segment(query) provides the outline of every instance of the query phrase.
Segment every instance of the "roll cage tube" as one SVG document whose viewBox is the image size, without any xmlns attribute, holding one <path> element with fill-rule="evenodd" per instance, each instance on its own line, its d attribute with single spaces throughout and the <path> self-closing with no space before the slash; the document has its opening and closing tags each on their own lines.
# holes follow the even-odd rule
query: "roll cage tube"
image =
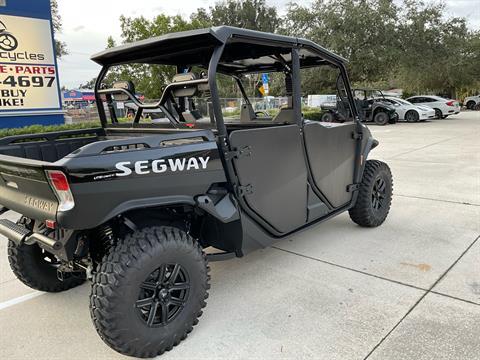
<svg viewBox="0 0 480 360">
<path fill-rule="evenodd" d="M 103 66 L 97 78 L 95 83 L 95 87 L 94 91 L 96 104 L 97 105 L 97 109 L 102 127 L 104 129 L 107 125 L 107 120 L 104 107 L 103 106 L 103 102 L 100 95 L 99 91 L 101 86 L 101 82 L 102 82 L 106 74 L 109 69 L 109 66 Z"/>
<path fill-rule="evenodd" d="M 120 88 L 115 88 L 101 89 L 101 82 L 104 78 L 109 68 L 108 66 L 104 66 L 96 80 L 95 89 L 95 97 L 100 119 L 103 127 L 107 126 L 108 122 L 102 100 L 100 95 L 104 94 L 107 98 L 107 102 L 111 102 L 111 98 L 112 94 L 125 94 L 138 108 L 133 123 L 137 124 L 139 121 L 144 109 L 158 109 L 162 110 L 174 127 L 178 128 L 180 124 L 171 114 L 169 110 L 163 105 L 166 102 L 170 89 L 186 85 L 192 85 L 208 83 L 208 80 L 204 79 L 193 80 L 173 83 L 167 86 L 158 102 L 150 104 L 145 104 L 139 101 L 131 92 L 126 89 Z M 110 114 L 115 122 L 117 122 L 115 114 Z M 109 111 L 113 107 L 109 103 Z"/>
</svg>

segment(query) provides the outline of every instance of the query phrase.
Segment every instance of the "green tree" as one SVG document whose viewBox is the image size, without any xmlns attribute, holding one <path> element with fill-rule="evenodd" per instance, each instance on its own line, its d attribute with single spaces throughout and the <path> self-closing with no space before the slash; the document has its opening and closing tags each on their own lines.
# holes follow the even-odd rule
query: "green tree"
<svg viewBox="0 0 480 360">
<path fill-rule="evenodd" d="M 349 0 L 337 1 L 315 0 L 310 8 L 290 3 L 282 25 L 282 32 L 289 35 L 305 37 L 333 51 L 349 60 L 350 74 L 351 80 L 355 82 L 372 81 L 379 81 L 388 78 L 398 65 L 398 40 L 395 33 L 398 9 L 392 0 Z"/>
<path fill-rule="evenodd" d="M 281 20 L 275 7 L 267 5 L 265 0 L 227 0 L 218 2 L 207 10 L 203 8 L 199 8 L 196 13 L 191 15 L 191 20 L 196 21 L 202 24 L 214 26 L 227 25 L 248 29 L 269 32 L 276 32 L 280 24 Z"/>
<path fill-rule="evenodd" d="M 61 32 L 62 26 L 61 16 L 59 15 L 58 11 L 58 7 L 57 0 L 51 0 L 51 6 L 52 24 L 54 36 L 55 38 L 55 33 L 57 33 Z M 68 53 L 66 45 L 66 43 L 58 40 L 59 39 L 55 39 L 54 44 L 55 42 L 55 49 L 57 58 L 61 58 L 63 55 L 67 55 Z"/>
<path fill-rule="evenodd" d="M 132 80 L 136 87 L 136 91 L 145 95 L 146 99 L 158 99 L 161 95 L 161 88 L 170 82 L 176 70 L 173 66 L 138 64 L 129 64 L 112 68 L 107 75 L 104 82 L 109 85 L 120 79 L 127 79 Z M 128 43 L 153 37 L 173 32 L 185 31 L 203 27 L 203 24 L 195 20 L 189 21 L 184 19 L 180 16 L 168 16 L 163 14 L 157 16 L 150 20 L 142 16 L 138 17 L 132 17 L 120 16 L 120 22 L 122 43 Z M 107 48 L 115 46 L 116 44 L 113 38 L 109 37 L 107 41 Z"/>
<path fill-rule="evenodd" d="M 444 93 L 450 96 L 455 96 L 456 89 L 474 84 L 475 80 L 480 78 L 480 32 L 475 32 L 468 29 L 465 18 L 456 17 L 445 19 L 445 3 L 427 3 L 410 0 L 405 0 L 403 10 L 400 14 L 400 19 L 398 29 L 398 37 L 402 40 L 400 44 L 403 56 L 400 62 L 399 75 L 403 85 L 408 91 L 417 91 L 427 89 L 435 92 Z"/>
</svg>

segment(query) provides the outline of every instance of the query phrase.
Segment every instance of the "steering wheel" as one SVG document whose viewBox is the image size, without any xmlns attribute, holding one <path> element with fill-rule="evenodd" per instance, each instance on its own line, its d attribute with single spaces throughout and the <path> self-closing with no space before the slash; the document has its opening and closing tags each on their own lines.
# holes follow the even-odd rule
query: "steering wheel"
<svg viewBox="0 0 480 360">
<path fill-rule="evenodd" d="M 271 116 L 267 113 L 269 112 L 263 111 L 255 111 L 255 116 L 258 117 L 257 114 L 264 115 L 262 116 L 261 117 L 269 118 Z"/>
</svg>

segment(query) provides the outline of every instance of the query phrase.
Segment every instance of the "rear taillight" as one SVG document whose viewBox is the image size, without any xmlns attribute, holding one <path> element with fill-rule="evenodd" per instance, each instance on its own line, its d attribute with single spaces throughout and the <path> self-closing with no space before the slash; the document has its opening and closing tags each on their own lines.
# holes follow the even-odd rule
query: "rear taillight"
<svg viewBox="0 0 480 360">
<path fill-rule="evenodd" d="M 73 196 L 71 192 L 69 184 L 65 174 L 61 171 L 55 170 L 46 170 L 46 174 L 49 182 L 52 187 L 59 202 L 58 211 L 67 211 L 72 209 L 75 205 Z"/>
<path fill-rule="evenodd" d="M 455 102 L 456 101 L 449 101 L 445 103 L 447 104 L 445 105 L 450 106 L 454 106 Z"/>
</svg>

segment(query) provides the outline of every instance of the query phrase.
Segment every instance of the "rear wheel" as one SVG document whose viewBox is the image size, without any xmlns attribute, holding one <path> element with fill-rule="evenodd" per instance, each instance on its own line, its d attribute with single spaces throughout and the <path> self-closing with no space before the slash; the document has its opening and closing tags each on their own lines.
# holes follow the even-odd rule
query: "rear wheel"
<svg viewBox="0 0 480 360">
<path fill-rule="evenodd" d="M 377 160 L 368 160 L 366 163 L 356 203 L 354 207 L 349 210 L 350 217 L 356 223 L 361 226 L 368 227 L 375 227 L 381 225 L 385 220 L 389 212 L 391 203 L 392 196 L 393 182 L 391 172 L 387 164 Z"/>
<path fill-rule="evenodd" d="M 206 305 L 205 300 L 208 296 L 209 280 L 207 260 L 200 246 L 184 231 L 174 227 L 164 226 L 152 226 L 133 232 L 117 243 L 102 260 L 93 279 L 90 307 L 92 319 L 99 335 L 113 349 L 125 355 L 147 358 L 159 355 L 181 342 L 198 322 L 198 318 L 202 313 L 201 309 Z"/>
<path fill-rule="evenodd" d="M 374 122 L 378 125 L 385 125 L 388 123 L 389 119 L 389 117 L 387 113 L 383 111 L 378 111 L 374 116 Z"/>
<path fill-rule="evenodd" d="M 323 122 L 332 122 L 334 121 L 334 117 L 332 113 L 328 112 L 327 112 L 322 115 L 321 120 Z"/>
<path fill-rule="evenodd" d="M 440 109 L 436 108 L 434 108 L 435 112 L 435 118 L 437 119 L 441 119 L 443 115 L 442 111 Z"/>
<path fill-rule="evenodd" d="M 405 120 L 408 122 L 415 122 L 419 121 L 419 116 L 418 112 L 417 112 L 413 110 L 409 110 L 405 115 Z"/>
<path fill-rule="evenodd" d="M 63 280 L 59 280 L 57 276 L 57 269 L 60 263 L 56 257 L 35 244 L 31 245 L 22 244 L 18 245 L 9 239 L 8 246 L 8 257 L 10 266 L 17 278 L 32 289 L 48 292 L 59 292 L 67 290 L 82 284 L 85 280 L 83 274 L 63 273 Z"/>
</svg>

